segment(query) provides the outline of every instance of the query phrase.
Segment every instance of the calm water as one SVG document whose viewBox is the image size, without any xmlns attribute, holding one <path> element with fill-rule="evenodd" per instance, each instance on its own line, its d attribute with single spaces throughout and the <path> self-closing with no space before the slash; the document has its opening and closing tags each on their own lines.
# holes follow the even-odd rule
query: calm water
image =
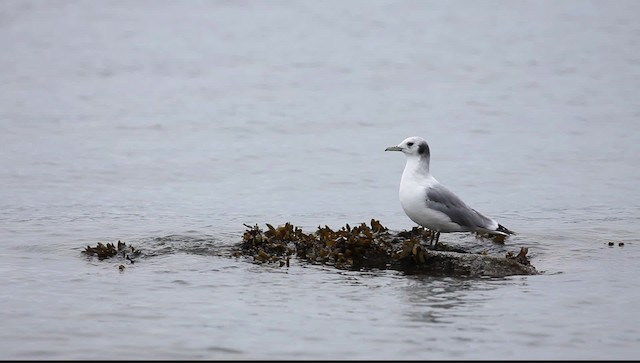
<svg viewBox="0 0 640 363">
<path fill-rule="evenodd" d="M 640 1 L 26 1 L 0 1 L 0 237 L 0 359 L 640 359 L 639 265 L 640 251 L 640 103 L 636 92 L 640 87 Z M 416 134 L 431 142 L 433 174 L 473 206 L 518 233 L 501 252 L 529 247 L 531 261 L 544 275 L 498 279 L 431 278 L 388 271 L 347 272 L 293 261 L 290 268 L 268 268 L 225 256 L 230 246 L 240 241 L 245 224 L 292 223 L 310 232 L 322 224 L 337 228 L 377 219 L 394 231 L 413 227 L 399 205 L 397 190 L 405 158 L 382 150 Z M 80 255 L 85 245 L 119 240 L 138 246 L 148 255 L 120 273 L 117 262 L 97 262 Z M 454 244 L 478 243 L 470 234 L 448 234 L 441 240 Z"/>
</svg>

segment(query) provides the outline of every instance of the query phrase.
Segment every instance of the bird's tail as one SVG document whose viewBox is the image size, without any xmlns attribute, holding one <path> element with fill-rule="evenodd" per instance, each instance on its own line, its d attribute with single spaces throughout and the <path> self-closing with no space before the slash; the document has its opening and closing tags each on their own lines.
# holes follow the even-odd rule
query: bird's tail
<svg viewBox="0 0 640 363">
<path fill-rule="evenodd" d="M 498 229 L 497 227 L 496 231 L 501 232 L 502 232 L 508 235 L 515 234 L 515 232 L 508 229 L 500 224 L 498 224 Z"/>
<path fill-rule="evenodd" d="M 472 210 L 477 213 L 480 216 L 490 221 L 489 225 L 482 228 L 480 230 L 491 235 L 507 236 L 513 234 L 515 234 L 515 232 L 508 229 L 494 220 L 487 217 L 483 215 L 479 212 L 474 209 Z M 492 229 L 495 224 L 494 223 L 498 224 L 497 228 L 493 229 Z"/>
</svg>

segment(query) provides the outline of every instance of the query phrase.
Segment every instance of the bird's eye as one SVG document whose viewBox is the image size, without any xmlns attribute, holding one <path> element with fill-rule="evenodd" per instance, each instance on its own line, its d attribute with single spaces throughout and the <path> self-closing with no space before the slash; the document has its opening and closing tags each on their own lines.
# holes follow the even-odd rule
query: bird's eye
<svg viewBox="0 0 640 363">
<path fill-rule="evenodd" d="M 407 145 L 409 147 L 411 147 L 415 144 L 412 142 L 408 142 Z"/>
</svg>

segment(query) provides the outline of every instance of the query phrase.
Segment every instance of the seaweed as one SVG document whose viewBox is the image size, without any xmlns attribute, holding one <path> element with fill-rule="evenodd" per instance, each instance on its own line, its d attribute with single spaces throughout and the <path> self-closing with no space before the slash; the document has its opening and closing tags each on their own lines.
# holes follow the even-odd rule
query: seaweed
<svg viewBox="0 0 640 363">
<path fill-rule="evenodd" d="M 275 227 L 267 222 L 265 230 L 256 225 L 243 224 L 246 228 L 239 243 L 230 247 L 227 256 L 249 258 L 253 263 L 281 267 L 290 267 L 292 258 L 308 264 L 326 265 L 345 270 L 390 269 L 413 273 L 452 276 L 492 276 L 531 275 L 539 273 L 527 258 L 528 248 L 522 247 L 518 253 L 510 251 L 503 256 L 493 256 L 485 252 L 473 252 L 441 242 L 433 246 L 429 243 L 433 232 L 422 227 L 418 227 L 394 233 L 375 219 L 371 219 L 369 224 L 363 222 L 352 226 L 347 224 L 336 230 L 326 226 L 318 226 L 314 232 L 308 233 L 288 222 Z M 81 252 L 89 256 L 96 256 L 100 261 L 115 258 L 123 262 L 134 263 L 143 252 L 118 240 L 117 244 L 98 242 L 95 247 L 88 246 Z M 122 273 L 126 267 L 120 263 L 119 268 Z M 493 241 L 503 245 L 503 241 Z M 478 238 L 486 238 L 477 234 Z"/>
<path fill-rule="evenodd" d="M 116 246 L 112 243 L 103 244 L 102 242 L 98 242 L 96 246 L 92 247 L 89 245 L 81 252 L 89 256 L 97 256 L 99 260 L 103 260 L 108 258 L 119 257 L 127 260 L 132 263 L 136 263 L 134 259 L 141 255 L 141 251 L 137 249 L 132 246 L 127 246 L 126 243 L 122 242 L 119 240 Z"/>
<path fill-rule="evenodd" d="M 365 222 L 352 227 L 348 224 L 335 231 L 327 226 L 319 226 L 315 232 L 307 233 L 289 223 L 276 227 L 267 223 L 267 229 L 263 231 L 257 224 L 253 226 L 248 225 L 238 250 L 233 251 L 232 256 L 249 256 L 255 263 L 266 264 L 271 263 L 289 267 L 292 255 L 307 263 L 329 265 L 341 269 L 393 269 L 413 273 L 426 273 L 438 275 L 493 276 L 503 276 L 519 274 L 538 274 L 527 258 L 528 248 L 522 248 L 517 255 L 510 251 L 504 257 L 492 256 L 482 253 L 474 253 L 442 243 L 433 248 L 427 247 L 432 231 L 419 227 L 393 234 L 377 220 L 371 219 L 369 227 Z"/>
</svg>

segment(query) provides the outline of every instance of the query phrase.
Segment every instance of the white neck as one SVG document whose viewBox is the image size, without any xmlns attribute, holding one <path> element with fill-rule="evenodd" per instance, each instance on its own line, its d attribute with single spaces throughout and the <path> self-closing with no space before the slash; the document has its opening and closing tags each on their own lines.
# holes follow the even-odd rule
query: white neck
<svg viewBox="0 0 640 363">
<path fill-rule="evenodd" d="M 408 177 L 420 177 L 422 178 L 430 176 L 429 167 L 429 163 L 430 161 L 428 157 L 420 157 L 415 155 L 407 156 L 407 160 L 403 174 L 403 178 Z"/>
</svg>

